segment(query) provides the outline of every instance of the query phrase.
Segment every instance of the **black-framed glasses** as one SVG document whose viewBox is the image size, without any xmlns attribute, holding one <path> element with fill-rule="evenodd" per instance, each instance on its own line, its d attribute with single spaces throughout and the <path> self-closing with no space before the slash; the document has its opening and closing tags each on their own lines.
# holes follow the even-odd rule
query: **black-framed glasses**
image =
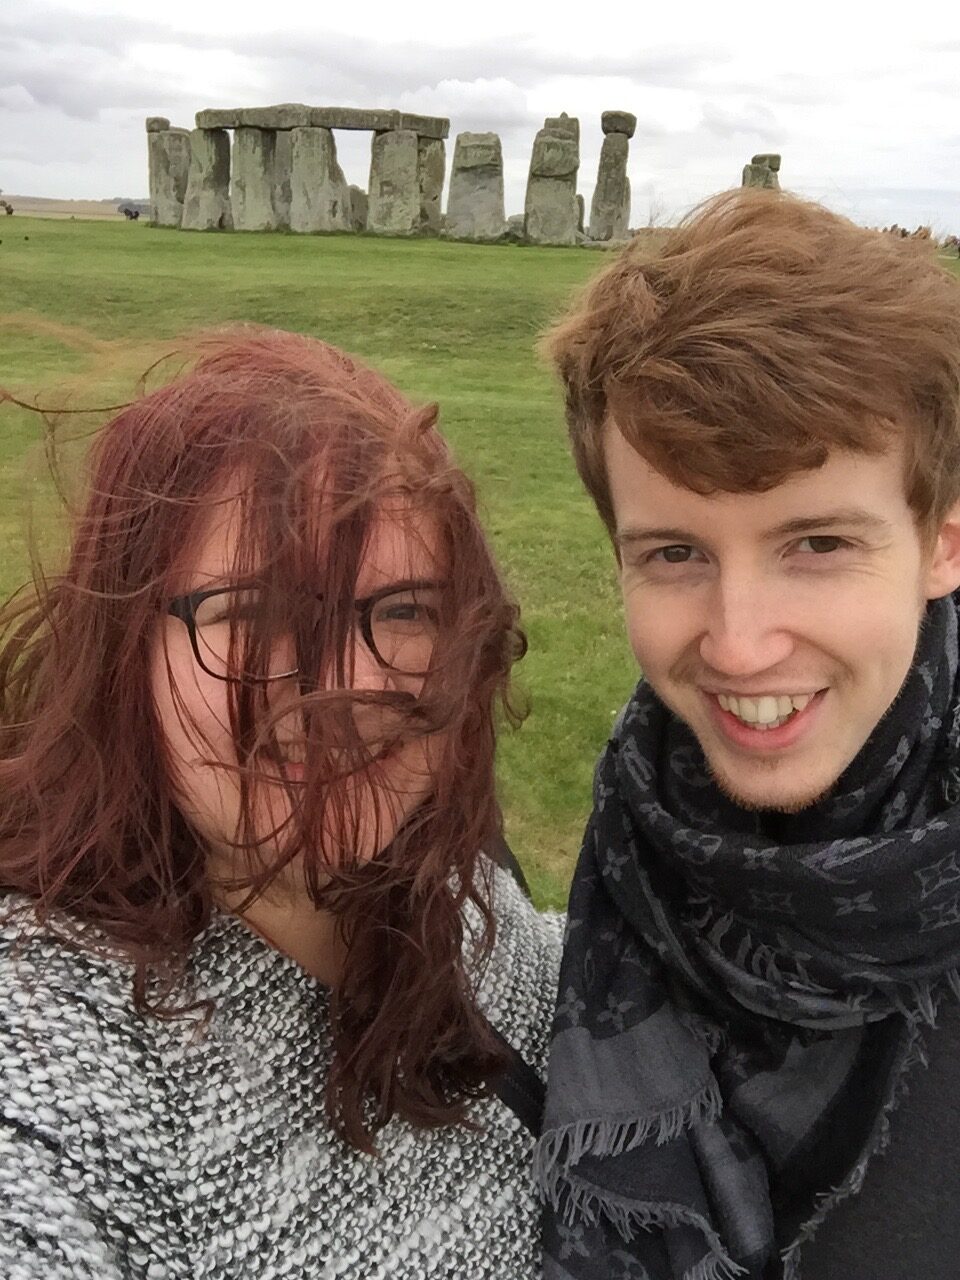
<svg viewBox="0 0 960 1280">
<path fill-rule="evenodd" d="M 354 601 L 361 636 L 374 658 L 383 668 L 408 676 L 424 677 L 430 670 L 439 630 L 442 584 L 434 581 L 406 581 L 390 585 Z M 181 620 L 188 629 L 193 654 L 200 668 L 215 679 L 231 682 L 267 683 L 300 676 L 299 668 L 262 675 L 238 674 L 231 669 L 231 654 L 245 651 L 243 628 L 255 626 L 265 611 L 262 590 L 253 586 L 207 588 L 171 599 L 166 612 Z"/>
</svg>

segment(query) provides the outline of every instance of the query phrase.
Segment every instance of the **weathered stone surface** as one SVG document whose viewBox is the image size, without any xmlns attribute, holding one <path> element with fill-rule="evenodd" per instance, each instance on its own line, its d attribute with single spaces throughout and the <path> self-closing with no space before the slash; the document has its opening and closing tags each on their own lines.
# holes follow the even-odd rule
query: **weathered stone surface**
<svg viewBox="0 0 960 1280">
<path fill-rule="evenodd" d="M 475 240 L 490 240 L 500 238 L 505 232 L 503 160 L 501 140 L 497 134 L 463 132 L 456 137 L 444 233 L 451 237 Z"/>
<path fill-rule="evenodd" d="M 230 178 L 230 139 L 226 131 L 194 129 L 190 135 L 190 163 L 183 209 L 182 228 L 194 230 L 214 230 L 231 228 L 233 224 L 229 190 Z"/>
<path fill-rule="evenodd" d="M 625 111 L 604 111 L 601 116 L 601 127 L 604 135 L 617 134 L 623 134 L 630 140 L 634 135 L 638 118 L 633 114 Z"/>
<path fill-rule="evenodd" d="M 372 143 L 367 226 L 369 231 L 382 234 L 407 235 L 417 233 L 420 225 L 420 194 L 418 172 L 418 135 L 409 129 L 376 134 Z"/>
<path fill-rule="evenodd" d="M 190 132 L 180 129 L 148 132 L 148 162 L 151 221 L 158 226 L 181 227 L 190 163 Z"/>
<path fill-rule="evenodd" d="M 532 152 L 525 202 L 525 236 L 530 243 L 547 245 L 575 245 L 577 236 L 578 220 L 576 181 L 579 164 L 579 120 L 564 116 L 548 119 L 536 136 Z"/>
<path fill-rule="evenodd" d="M 780 189 L 778 174 L 781 158 L 779 154 L 773 153 L 761 153 L 753 156 L 751 163 L 744 166 L 742 174 L 742 186 L 776 190 Z"/>
<path fill-rule="evenodd" d="M 289 229 L 292 193 L 292 130 L 276 131 L 275 138 L 274 161 L 274 185 L 273 200 L 277 229 Z"/>
<path fill-rule="evenodd" d="M 371 110 L 331 107 L 315 107 L 302 104 L 280 104 L 266 107 L 203 110 L 196 114 L 197 128 L 225 128 L 256 127 L 282 130 L 298 127 L 319 127 L 331 129 L 369 130 L 377 132 L 400 130 L 412 130 L 420 136 L 444 139 L 449 135 L 449 118 L 424 116 L 392 110 Z"/>
<path fill-rule="evenodd" d="M 506 223 L 505 239 L 512 243 L 524 243 L 526 239 L 524 229 L 525 218 L 523 214 L 515 214 L 508 217 Z"/>
<path fill-rule="evenodd" d="M 420 199 L 419 229 L 423 235 L 439 235 L 441 223 L 441 203 L 445 172 L 445 145 L 442 139 L 418 137 L 418 187 Z"/>
<path fill-rule="evenodd" d="M 158 132 L 162 132 L 170 129 L 170 122 L 168 118 L 162 117 L 146 117 L 146 131 L 149 133 Z"/>
<path fill-rule="evenodd" d="M 630 208 L 630 187 L 627 171 L 629 140 L 624 133 L 608 133 L 604 138 L 599 162 L 597 183 L 592 197 L 589 227 L 589 235 L 592 240 L 601 241 L 624 238 L 629 224 Z"/>
<path fill-rule="evenodd" d="M 335 141 L 330 130 L 312 127 L 301 127 L 290 132 L 292 154 L 291 175 L 290 230 L 297 232 L 344 231 L 351 229 L 351 201 L 350 190 L 338 162 Z"/>
<path fill-rule="evenodd" d="M 361 188 L 352 184 L 349 188 L 350 198 L 350 221 L 352 229 L 356 232 L 361 232 L 367 230 L 368 210 L 368 193 Z"/>
<path fill-rule="evenodd" d="M 564 112 L 558 117 L 546 117 L 544 124 L 544 129 L 554 134 L 569 137 L 579 145 L 580 133 L 579 119 L 575 117 L 570 117 Z"/>
<path fill-rule="evenodd" d="M 274 201 L 275 176 L 276 134 L 273 130 L 242 127 L 235 130 L 232 154 L 231 203 L 235 229 L 246 231 L 275 230 L 278 224 Z"/>
</svg>

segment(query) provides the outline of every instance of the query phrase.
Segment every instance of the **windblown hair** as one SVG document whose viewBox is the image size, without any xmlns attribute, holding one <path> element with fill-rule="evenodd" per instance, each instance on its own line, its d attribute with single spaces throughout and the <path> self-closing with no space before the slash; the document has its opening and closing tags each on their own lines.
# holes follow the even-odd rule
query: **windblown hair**
<svg viewBox="0 0 960 1280">
<path fill-rule="evenodd" d="M 899 432 L 905 441 L 907 498 L 922 534 L 929 535 L 960 495 L 960 284 L 936 264 L 929 247 L 863 229 L 815 204 L 775 192 L 739 190 L 709 199 L 671 232 L 652 259 L 636 239 L 590 283 L 580 300 L 543 341 L 564 383 L 568 426 L 577 468 L 609 531 L 615 526 L 603 454 L 603 432 L 611 421 L 649 464 L 676 484 L 701 493 L 766 491 L 799 473 L 822 466 L 832 449 L 879 454 Z"/>
<path fill-rule="evenodd" d="M 293 695 L 306 759 L 306 783 L 285 783 L 286 816 L 264 835 L 261 783 L 279 719 L 261 682 L 246 680 L 227 685 L 241 813 L 234 888 L 254 902 L 296 858 L 312 902 L 334 913 L 346 950 L 343 983 L 333 995 L 334 1059 L 326 1100 L 331 1117 L 351 1144 L 370 1151 L 374 1133 L 395 1114 L 423 1127 L 462 1120 L 468 1100 L 484 1091 L 503 1057 L 475 1003 L 474 964 L 490 952 L 493 924 L 480 850 L 500 829 L 493 774 L 496 707 L 509 713 L 508 672 L 525 647 L 515 606 L 504 589 L 476 515 L 473 490 L 435 429 L 436 407 L 415 408 L 382 377 L 322 342 L 287 333 L 247 329 L 204 336 L 189 348 L 172 381 L 124 406 L 101 430 L 90 447 L 85 495 L 75 511 L 69 559 L 58 576 L 39 575 L 0 611 L 0 888 L 30 895 L 38 918 L 87 945 L 117 948 L 133 962 L 136 1006 L 165 1016 L 184 1011 L 180 980 L 190 944 L 209 922 L 215 906 L 203 839 L 183 813 L 151 689 L 150 664 L 169 604 L 218 503 L 235 494 L 241 514 L 232 582 L 257 584 L 265 605 L 259 620 L 230 639 L 238 670 L 261 679 L 270 672 L 271 639 L 279 631 L 295 640 L 299 675 Z M 385 508 L 430 520 L 446 570 L 435 659 L 420 692 L 350 690 L 356 584 L 373 523 Z M 426 798 L 373 860 L 354 856 L 372 805 L 380 823 L 391 811 L 388 761 L 403 745 L 434 735 L 443 743 Z M 464 906 L 470 900 L 479 913 L 476 937 L 465 937 Z M 200 725 L 184 724 L 198 741 Z"/>
</svg>

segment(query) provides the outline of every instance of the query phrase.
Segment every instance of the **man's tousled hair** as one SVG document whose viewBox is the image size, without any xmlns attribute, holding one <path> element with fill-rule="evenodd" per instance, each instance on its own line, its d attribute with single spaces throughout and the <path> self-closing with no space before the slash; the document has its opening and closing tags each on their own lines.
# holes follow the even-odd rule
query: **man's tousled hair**
<svg viewBox="0 0 960 1280">
<path fill-rule="evenodd" d="M 611 421 L 654 468 L 675 483 L 700 493 L 768 491 L 792 476 L 822 465 L 832 450 L 882 453 L 898 429 L 904 431 L 907 499 L 922 533 L 931 534 L 960 495 L 960 284 L 935 262 L 930 246 L 864 229 L 816 204 L 781 193 L 742 190 L 722 194 L 704 203 L 670 232 L 655 256 L 637 239 L 589 284 L 579 301 L 543 341 L 564 382 L 568 423 L 576 465 L 609 530 L 615 525 L 603 454 L 603 430 Z"/>
</svg>

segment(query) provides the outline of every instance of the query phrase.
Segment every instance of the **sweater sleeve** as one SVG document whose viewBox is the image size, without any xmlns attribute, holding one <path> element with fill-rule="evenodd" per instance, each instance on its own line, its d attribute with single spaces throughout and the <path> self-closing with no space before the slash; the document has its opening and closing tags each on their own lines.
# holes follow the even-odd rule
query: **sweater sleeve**
<svg viewBox="0 0 960 1280">
<path fill-rule="evenodd" d="M 0 1274 L 7 1280 L 122 1280 L 123 1274 L 115 1252 L 106 1237 L 102 1216 L 84 1193 L 81 1176 L 71 1177 L 64 1166 L 56 1142 L 0 1114 Z"/>
</svg>

